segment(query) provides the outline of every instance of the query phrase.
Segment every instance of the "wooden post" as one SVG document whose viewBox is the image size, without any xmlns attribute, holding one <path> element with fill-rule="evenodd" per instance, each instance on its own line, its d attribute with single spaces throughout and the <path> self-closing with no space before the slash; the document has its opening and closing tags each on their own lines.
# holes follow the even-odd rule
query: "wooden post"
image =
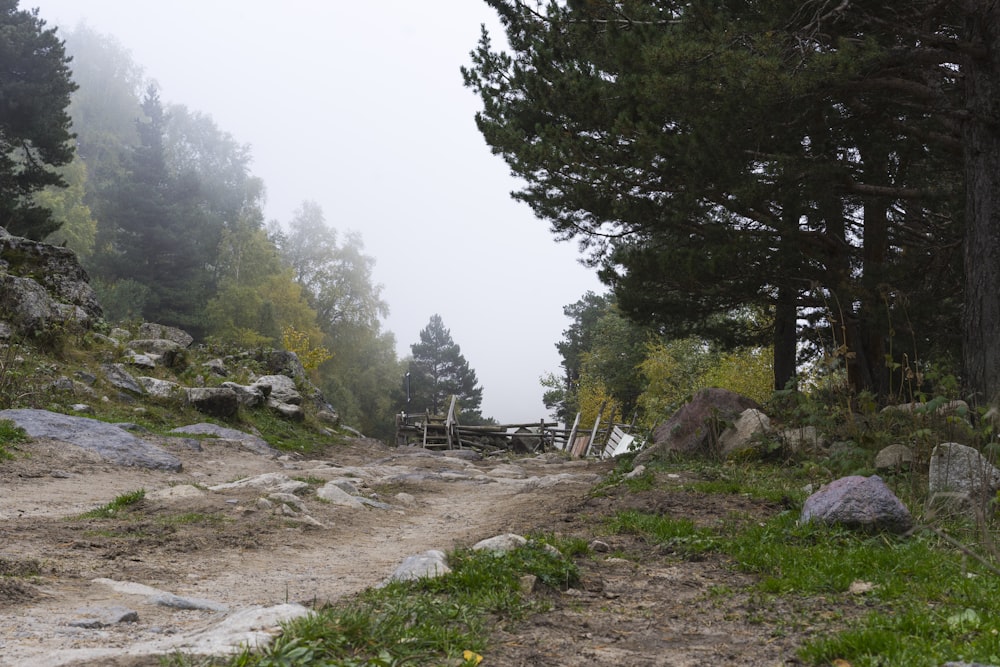
<svg viewBox="0 0 1000 667">
<path fill-rule="evenodd" d="M 576 437 L 577 431 L 581 417 L 581 413 L 577 413 L 568 438 L 565 444 L 564 451 L 571 451 Z"/>
<path fill-rule="evenodd" d="M 452 440 L 455 422 L 456 424 L 455 411 L 457 396 L 452 394 L 450 405 L 446 419 L 445 426 L 447 445 L 448 450 L 454 449 Z"/>
<path fill-rule="evenodd" d="M 605 400 L 601 405 L 591 433 L 589 441 L 584 456 L 585 457 L 589 456 L 593 447 L 603 415 L 607 402 Z"/>
</svg>

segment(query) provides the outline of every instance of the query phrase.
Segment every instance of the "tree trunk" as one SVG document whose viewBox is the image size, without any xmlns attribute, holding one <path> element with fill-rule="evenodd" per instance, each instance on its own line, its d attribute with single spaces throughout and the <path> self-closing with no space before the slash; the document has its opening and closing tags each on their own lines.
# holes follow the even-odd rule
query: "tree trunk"
<svg viewBox="0 0 1000 667">
<path fill-rule="evenodd" d="M 881 198 L 872 197 L 865 200 L 863 206 L 864 225 L 863 248 L 863 273 L 861 281 L 863 292 L 863 301 L 859 309 L 860 344 L 864 351 L 864 357 L 868 367 L 871 383 L 870 389 L 880 398 L 885 398 L 890 393 L 888 368 L 884 361 L 886 353 L 885 341 L 891 334 L 889 330 L 890 324 L 881 314 L 883 307 L 882 284 L 889 245 L 888 224 L 888 210 L 889 202 Z M 888 161 L 884 150 L 870 148 L 863 151 L 867 181 L 879 184 L 887 177 Z"/>
<path fill-rule="evenodd" d="M 796 294 L 792 288 L 784 286 L 779 286 L 777 301 L 775 308 L 773 341 L 774 373 L 774 389 L 783 390 L 796 375 L 797 333 L 797 323 Z"/>
<path fill-rule="evenodd" d="M 963 139 L 966 185 L 966 196 L 964 256 L 966 285 L 963 330 L 963 362 L 966 385 L 978 401 L 992 401 L 1000 396 L 1000 123 L 1000 4 L 969 1 L 964 4 L 968 12 L 966 40 L 983 47 L 985 56 L 969 56 L 963 67 L 966 89 L 966 107 L 968 118 L 963 127 Z"/>
</svg>

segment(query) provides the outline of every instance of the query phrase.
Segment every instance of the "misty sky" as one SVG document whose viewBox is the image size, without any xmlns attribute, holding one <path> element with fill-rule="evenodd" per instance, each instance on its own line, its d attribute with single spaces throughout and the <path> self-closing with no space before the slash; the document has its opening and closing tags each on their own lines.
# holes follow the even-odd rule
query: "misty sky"
<svg viewBox="0 0 1000 667">
<path fill-rule="evenodd" d="M 50 25 L 73 28 L 82 20 L 99 33 L 114 35 L 161 88 L 161 99 L 211 115 L 221 129 L 253 147 L 253 172 L 264 180 L 268 193 L 266 217 L 286 224 L 304 200 L 317 201 L 333 228 L 360 231 L 391 310 L 384 327 L 396 335 L 400 357 L 405 357 L 434 312 L 440 314 L 484 388 L 483 413 L 506 423 L 541 419 L 545 414 L 538 377 L 560 368 L 554 346 L 569 323 L 561 310 L 589 290 L 604 291 L 592 271 L 579 265 L 576 244 L 555 243 L 544 221 L 536 220 L 528 207 L 510 200 L 509 192 L 518 186 L 501 158 L 491 154 L 473 121 L 480 102 L 462 83 L 460 74 L 485 22 L 498 42 L 503 43 L 493 11 L 481 0 L 349 2 L 345 0 L 88 0 L 21 0 L 21 8 L 35 8 Z"/>
</svg>

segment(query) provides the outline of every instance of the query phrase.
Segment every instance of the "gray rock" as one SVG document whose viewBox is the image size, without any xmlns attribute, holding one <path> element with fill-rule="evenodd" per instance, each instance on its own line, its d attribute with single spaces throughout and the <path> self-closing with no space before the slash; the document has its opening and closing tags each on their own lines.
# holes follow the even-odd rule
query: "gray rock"
<svg viewBox="0 0 1000 667">
<path fill-rule="evenodd" d="M 0 317 L 9 333 L 29 337 L 57 326 L 69 325 L 88 329 L 103 316 L 103 311 L 89 282 L 88 276 L 71 250 L 15 236 L 0 227 Z"/>
<path fill-rule="evenodd" d="M 340 421 L 340 417 L 336 412 L 328 410 L 320 410 L 315 414 L 318 421 L 335 426 L 339 425 Z"/>
<path fill-rule="evenodd" d="M 876 470 L 885 471 L 907 471 L 912 467 L 914 460 L 914 455 L 912 449 L 905 445 L 895 444 L 884 448 L 877 453 L 874 463 Z"/>
<path fill-rule="evenodd" d="M 632 470 L 628 473 L 624 475 L 624 479 L 633 479 L 638 477 L 645 473 L 646 469 L 645 465 L 638 465 Z"/>
<path fill-rule="evenodd" d="M 236 392 L 227 387 L 194 387 L 185 389 L 187 402 L 198 411 L 215 417 L 228 418 L 236 414 L 239 408 L 239 403 Z"/>
<path fill-rule="evenodd" d="M 527 544 L 528 540 L 522 536 L 512 533 L 508 533 L 481 540 L 472 546 L 472 550 L 479 551 L 487 551 L 495 553 L 507 553 Z"/>
<path fill-rule="evenodd" d="M 210 486 L 209 490 L 216 492 L 240 488 L 259 488 L 271 493 L 287 493 L 292 494 L 309 489 L 309 483 L 292 479 L 281 473 L 265 473 L 254 477 L 244 478 L 233 482 Z"/>
<path fill-rule="evenodd" d="M 97 629 L 123 623 L 135 623 L 139 621 L 138 613 L 134 610 L 119 606 L 113 606 L 111 607 L 96 609 L 89 609 L 82 611 L 86 616 L 70 622 L 69 626 L 91 629 Z"/>
<path fill-rule="evenodd" d="M 653 444 L 640 453 L 635 459 L 635 464 L 643 464 L 672 452 L 689 455 L 698 455 L 718 458 L 719 452 L 718 437 L 724 429 L 725 422 L 732 422 L 747 408 L 761 408 L 755 401 L 725 389 L 709 388 L 700 390 L 693 396 L 691 401 L 678 410 L 670 419 L 655 430 L 653 436 Z"/>
<path fill-rule="evenodd" d="M 304 410 L 298 405 L 285 403 L 272 399 L 268 400 L 268 407 L 278 413 L 281 417 L 290 421 L 303 421 L 305 418 Z"/>
<path fill-rule="evenodd" d="M 423 578 L 433 578 L 442 576 L 451 572 L 451 568 L 447 565 L 446 556 L 441 550 L 430 550 L 420 554 L 408 556 L 404 560 L 382 585 L 397 581 L 403 582 Z"/>
<path fill-rule="evenodd" d="M 783 430 L 781 435 L 786 447 L 793 452 L 818 452 L 822 450 L 824 446 L 824 439 L 814 426 L 804 426 L 802 427 L 792 428 Z"/>
<path fill-rule="evenodd" d="M 335 482 L 328 482 L 323 486 L 316 490 L 316 496 L 332 504 L 339 506 L 360 509 L 364 507 L 364 505 L 359 498 L 344 490 Z"/>
<path fill-rule="evenodd" d="M 292 378 L 305 380 L 307 377 L 304 367 L 295 352 L 280 350 L 271 352 L 265 362 L 270 373 L 283 375 Z"/>
<path fill-rule="evenodd" d="M 219 376 L 224 377 L 228 375 L 228 371 L 222 359 L 213 359 L 201 365 L 212 373 Z"/>
<path fill-rule="evenodd" d="M 761 411 L 754 408 L 749 408 L 742 412 L 732 425 L 723 432 L 719 438 L 719 444 L 723 458 L 728 458 L 750 449 L 754 449 L 757 445 L 760 437 L 770 432 L 771 428 L 769 417 Z"/>
<path fill-rule="evenodd" d="M 142 368 L 151 369 L 155 368 L 160 357 L 157 355 L 139 353 L 133 350 L 127 350 L 124 354 L 125 363 Z"/>
<path fill-rule="evenodd" d="M 146 392 L 137 381 L 126 369 L 123 364 L 102 364 L 101 370 L 104 375 L 106 380 L 115 388 L 128 392 L 135 395 L 142 395 Z"/>
<path fill-rule="evenodd" d="M 290 377 L 283 375 L 267 375 L 257 379 L 251 386 L 257 388 L 270 398 L 279 402 L 294 405 L 300 405 L 302 401 L 302 397 L 297 388 L 294 380 Z"/>
<path fill-rule="evenodd" d="M 248 408 L 255 408 L 264 404 L 270 389 L 268 386 L 267 393 L 259 386 L 247 386 L 232 382 L 223 382 L 221 386 L 227 388 L 231 389 L 236 393 L 237 399 L 240 405 Z"/>
<path fill-rule="evenodd" d="M 176 343 L 183 348 L 189 347 L 193 341 L 193 337 L 182 330 L 174 327 L 153 323 L 144 323 L 140 326 L 139 333 L 139 337 L 147 339 L 164 339 L 172 341 Z"/>
<path fill-rule="evenodd" d="M 959 493 L 971 497 L 985 499 L 995 494 L 1000 488 L 1000 470 L 994 466 L 976 449 L 956 443 L 944 443 L 937 446 L 931 453 L 929 472 L 929 490 L 932 501 L 937 493 Z"/>
<path fill-rule="evenodd" d="M 146 376 L 141 376 L 136 378 L 137 382 L 141 385 L 148 395 L 153 398 L 166 400 L 180 397 L 183 393 L 181 386 L 174 382 L 168 381 Z"/>
<path fill-rule="evenodd" d="M 158 355 L 163 355 L 174 352 L 183 347 L 172 340 L 157 338 L 144 338 L 131 340 L 126 344 L 126 348 L 142 353 Z"/>
<path fill-rule="evenodd" d="M 183 597 L 168 593 L 163 593 L 150 598 L 150 603 L 155 605 L 184 610 L 202 610 L 219 612 L 223 612 L 228 610 L 226 605 L 216 602 L 199 598 Z"/>
<path fill-rule="evenodd" d="M 879 531 L 884 530 L 896 533 L 905 533 L 913 527 L 913 521 L 909 511 L 888 487 L 880 477 L 849 476 L 834 481 L 822 487 L 805 501 L 799 523 L 819 522 L 828 525 L 840 525 L 854 529 Z"/>
<path fill-rule="evenodd" d="M 117 327 L 111 329 L 110 333 L 110 337 L 118 341 L 125 341 L 130 340 L 132 336 L 131 332 L 126 329 Z"/>
<path fill-rule="evenodd" d="M 207 423 L 199 423 L 172 429 L 170 433 L 177 433 L 195 435 L 211 435 L 223 439 L 240 441 L 246 449 L 262 455 L 276 456 L 279 452 L 271 447 L 263 438 L 234 429 Z"/>
<path fill-rule="evenodd" d="M 12 420 L 34 438 L 49 438 L 70 443 L 99 455 L 103 460 L 119 465 L 176 471 L 181 470 L 181 463 L 176 457 L 157 446 L 139 438 L 114 425 L 84 417 L 65 415 L 42 410 L 28 409 L 0 411 L 0 419 Z"/>
</svg>

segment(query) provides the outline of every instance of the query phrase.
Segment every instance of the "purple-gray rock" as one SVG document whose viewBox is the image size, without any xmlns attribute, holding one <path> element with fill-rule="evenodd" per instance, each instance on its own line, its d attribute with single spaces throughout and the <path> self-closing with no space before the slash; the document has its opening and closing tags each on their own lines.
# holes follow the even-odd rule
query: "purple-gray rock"
<svg viewBox="0 0 1000 667">
<path fill-rule="evenodd" d="M 908 509 L 893 493 L 880 477 L 847 476 L 834 481 L 822 487 L 805 501 L 799 523 L 819 522 L 828 525 L 841 525 L 849 528 L 874 531 L 884 530 L 895 533 L 905 533 L 913 527 L 913 521 Z"/>
<path fill-rule="evenodd" d="M 49 438 L 69 443 L 98 454 L 104 460 L 118 465 L 175 471 L 181 470 L 181 461 L 174 456 L 156 445 L 137 437 L 115 425 L 84 417 L 67 415 L 34 409 L 0 410 L 0 418 L 12 421 L 34 438 Z"/>
<path fill-rule="evenodd" d="M 708 388 L 699 391 L 666 422 L 656 429 L 653 436 L 653 444 L 638 455 L 635 460 L 635 464 L 646 463 L 669 452 L 691 455 L 704 455 L 718 457 L 720 453 L 718 439 L 724 429 L 722 422 L 733 422 L 748 408 L 760 409 L 760 405 L 753 400 L 724 389 Z"/>
</svg>

